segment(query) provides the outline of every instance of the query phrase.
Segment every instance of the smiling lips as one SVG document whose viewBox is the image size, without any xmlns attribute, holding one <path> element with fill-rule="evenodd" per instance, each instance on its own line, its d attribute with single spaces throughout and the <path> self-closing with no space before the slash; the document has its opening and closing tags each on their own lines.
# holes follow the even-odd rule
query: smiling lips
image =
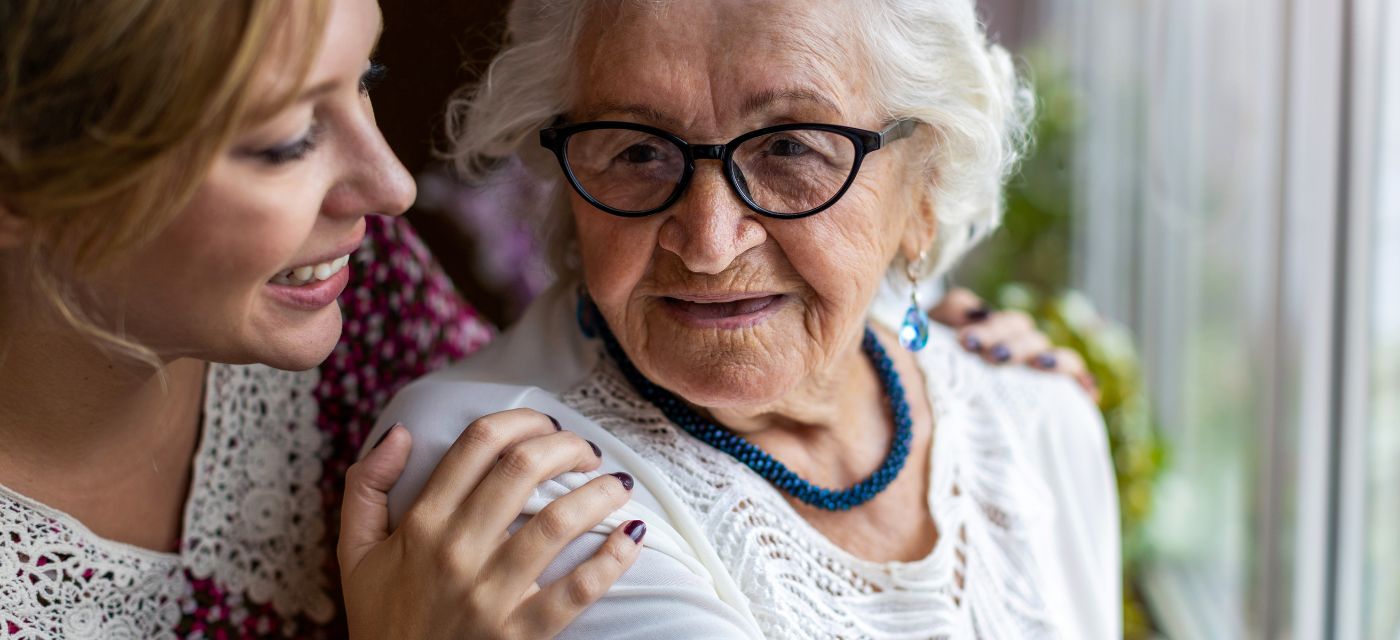
<svg viewBox="0 0 1400 640">
<path fill-rule="evenodd" d="M 753 296 L 730 296 L 710 299 L 700 298 L 663 297 L 663 301 L 672 315 L 686 324 L 699 328 L 735 329 L 750 327 L 760 323 L 778 309 L 784 296 L 779 294 L 766 294 Z"/>
<path fill-rule="evenodd" d="M 266 290 L 273 298 L 291 309 L 309 312 L 316 312 L 333 304 L 349 283 L 349 253 L 339 257 L 316 263 L 287 269 L 268 280 Z"/>
</svg>

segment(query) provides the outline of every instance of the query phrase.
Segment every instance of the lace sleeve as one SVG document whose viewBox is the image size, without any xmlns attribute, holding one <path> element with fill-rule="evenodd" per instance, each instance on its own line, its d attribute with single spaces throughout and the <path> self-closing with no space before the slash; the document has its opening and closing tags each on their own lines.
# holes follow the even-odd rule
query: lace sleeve
<svg viewBox="0 0 1400 640">
<path fill-rule="evenodd" d="M 1019 415 L 1028 449 L 1026 459 L 1049 491 L 1055 508 L 1050 538 L 1041 542 L 1047 580 L 1054 582 L 1044 590 L 1049 605 L 1058 611 L 1063 638 L 1121 638 L 1122 619 L 1120 533 L 1117 490 L 1107 440 L 1107 431 L 1100 412 L 1078 386 L 1063 376 L 1011 369 L 1000 376 L 1007 384 L 998 390 L 1008 408 Z"/>
</svg>

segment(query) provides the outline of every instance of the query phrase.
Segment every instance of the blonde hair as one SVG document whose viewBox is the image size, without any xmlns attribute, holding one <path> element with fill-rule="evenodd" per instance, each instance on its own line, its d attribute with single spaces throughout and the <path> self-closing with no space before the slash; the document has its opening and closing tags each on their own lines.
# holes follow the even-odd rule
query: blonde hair
<svg viewBox="0 0 1400 640">
<path fill-rule="evenodd" d="M 154 355 L 110 326 L 117 319 L 98 319 L 81 309 L 73 282 L 157 236 L 192 198 L 216 156 L 237 130 L 282 108 L 304 78 L 317 51 L 328 10 L 326 0 L 206 0 L 193 7 L 188 0 L 88 0 L 80 3 L 45 0 L 6 0 L 0 3 L 0 205 L 24 220 L 34 233 L 22 276 L 75 330 L 147 361 Z M 269 102 L 252 90 L 273 49 L 306 52 L 292 63 L 297 82 Z"/>
<path fill-rule="evenodd" d="M 938 218 L 939 236 L 919 277 L 933 277 L 951 268 L 965 252 L 999 226 L 1003 207 L 1002 187 L 1028 144 L 1027 125 L 1034 109 L 1034 94 L 1018 77 L 1008 52 L 988 41 L 972 0 L 862 0 L 852 32 L 877 104 L 889 120 L 911 118 L 932 126 L 935 142 L 923 162 Z M 554 266 L 562 277 L 574 276 L 569 254 L 575 237 L 560 174 L 552 156 L 535 144 L 537 131 L 571 109 L 575 57 L 589 9 L 600 5 L 598 0 L 514 0 L 508 13 L 507 42 L 478 85 L 462 89 L 448 105 L 448 131 L 453 143 L 449 156 L 467 180 L 484 180 L 501 159 L 518 154 L 536 175 L 555 184 L 555 203 L 542 222 L 549 240 Z M 902 259 L 890 266 L 895 281 L 905 280 Z M 652 8 L 664 4 L 663 0 L 630 0 Z"/>
</svg>

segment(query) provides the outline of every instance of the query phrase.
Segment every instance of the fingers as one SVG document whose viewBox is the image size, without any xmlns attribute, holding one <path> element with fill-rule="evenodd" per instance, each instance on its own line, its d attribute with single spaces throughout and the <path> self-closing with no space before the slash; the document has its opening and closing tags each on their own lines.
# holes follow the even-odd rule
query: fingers
<svg viewBox="0 0 1400 640">
<path fill-rule="evenodd" d="M 521 593 L 526 591 L 566 545 L 596 525 L 629 500 L 634 481 L 627 473 L 615 473 L 598 477 L 549 504 L 512 535 L 496 552 L 483 568 L 481 575 L 485 581 L 498 580 L 507 593 Z"/>
<path fill-rule="evenodd" d="M 1095 403 L 1099 402 L 1101 395 L 1096 380 L 1081 356 L 1072 349 L 1060 348 L 1041 354 L 1035 358 L 1032 365 L 1043 370 L 1069 375 L 1085 390 Z"/>
<path fill-rule="evenodd" d="M 555 434 L 559 430 L 552 418 L 531 409 L 513 409 L 484 416 L 472 422 L 459 436 L 440 461 L 411 510 L 410 517 L 428 514 L 444 517 L 454 512 L 490 471 L 505 450 L 527 439 Z"/>
<path fill-rule="evenodd" d="M 544 482 L 567 471 L 596 468 L 601 460 L 601 452 L 594 444 L 570 432 L 562 431 L 517 442 L 501 453 L 500 458 L 453 515 L 451 534 L 463 540 L 496 540 L 515 519 L 537 487 Z"/>
<path fill-rule="evenodd" d="M 601 597 L 634 562 L 640 553 L 647 526 L 641 520 L 631 520 L 624 523 L 611 533 L 596 554 L 569 574 L 544 588 L 520 608 L 520 619 L 527 628 L 527 637 L 553 637 L 590 605 Z"/>
<path fill-rule="evenodd" d="M 1049 346 L 1048 340 L 1036 329 L 1033 319 L 1026 313 L 1019 311 L 992 312 L 986 320 L 968 325 L 958 332 L 959 342 L 968 350 L 981 355 L 988 362 L 1000 364 L 1007 363 L 1027 364 L 1029 359 Z M 1033 348 L 1041 344 L 1039 351 Z"/>
<path fill-rule="evenodd" d="M 984 320 L 988 317 L 989 311 L 985 302 L 979 297 L 968 289 L 958 287 L 950 290 L 929 312 L 930 318 L 938 323 L 957 329 Z"/>
<path fill-rule="evenodd" d="M 337 549 L 340 564 L 346 574 L 351 573 L 369 550 L 388 537 L 389 516 L 387 494 L 402 473 L 408 459 L 412 439 L 407 430 L 396 424 L 387 432 L 383 438 L 364 459 L 351 466 L 347 471 L 341 518 L 340 538 Z"/>
<path fill-rule="evenodd" d="M 996 364 L 1017 364 L 1071 376 L 1090 396 L 1096 403 L 1101 399 L 1096 380 L 1079 354 L 1071 349 L 1055 348 L 1046 336 L 1038 330 L 1032 317 L 1021 311 L 989 312 L 984 304 L 972 293 L 962 289 L 953 289 L 934 310 L 946 318 L 939 321 L 950 326 L 961 327 L 958 333 L 959 342 L 967 350 L 981 355 L 985 361 Z"/>
<path fill-rule="evenodd" d="M 1038 331 L 1032 331 L 1009 337 L 1005 342 L 995 345 L 984 355 L 999 363 L 1010 363 L 1022 365 L 1035 366 L 1037 359 L 1043 354 L 1049 353 L 1054 349 L 1053 345 L 1046 336 Z"/>
</svg>

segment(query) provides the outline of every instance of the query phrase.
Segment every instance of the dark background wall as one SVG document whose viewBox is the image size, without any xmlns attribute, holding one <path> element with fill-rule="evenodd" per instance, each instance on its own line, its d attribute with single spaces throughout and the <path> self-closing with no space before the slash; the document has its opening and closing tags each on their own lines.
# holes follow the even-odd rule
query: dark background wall
<svg viewBox="0 0 1400 640">
<path fill-rule="evenodd" d="M 416 174 L 430 162 L 430 150 L 441 134 L 443 107 L 447 98 L 457 87 L 476 79 L 502 40 L 506 0 L 384 0 L 381 4 L 385 26 L 377 57 L 390 71 L 374 96 L 379 124 L 390 144 L 411 172 Z"/>
</svg>

